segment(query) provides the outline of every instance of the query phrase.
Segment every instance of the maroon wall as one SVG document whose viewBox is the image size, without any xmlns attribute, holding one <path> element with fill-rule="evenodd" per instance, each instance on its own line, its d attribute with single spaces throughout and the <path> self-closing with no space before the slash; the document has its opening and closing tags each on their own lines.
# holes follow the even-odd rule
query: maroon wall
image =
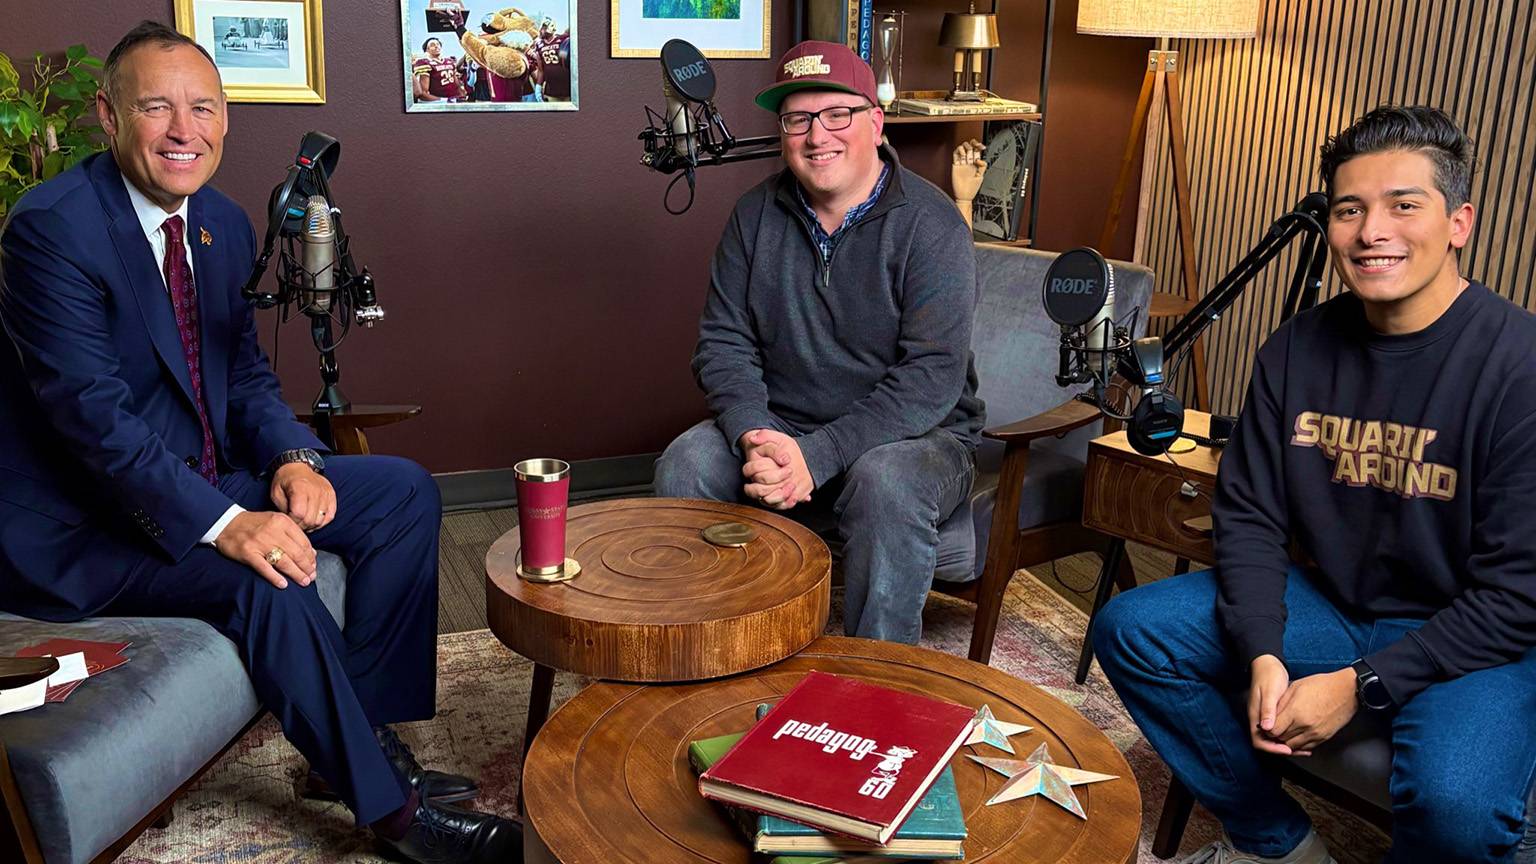
<svg viewBox="0 0 1536 864">
<path fill-rule="evenodd" d="M 356 330 L 339 352 L 343 390 L 355 402 L 415 402 L 425 406 L 420 418 L 369 433 L 376 450 L 414 457 L 435 472 L 502 467 L 534 454 L 579 459 L 656 451 L 705 410 L 688 368 L 713 245 L 736 196 L 777 164 L 766 161 L 700 170 L 696 205 L 682 218 L 666 215 L 660 201 L 668 179 L 638 166 L 642 105 L 660 106 L 657 61 L 608 58 L 609 3 L 587 0 L 579 6 L 579 112 L 407 114 L 403 111 L 398 3 L 328 0 L 324 3 L 327 104 L 317 106 L 233 105 L 224 161 L 213 182 L 246 206 L 261 232 L 265 204 L 305 130 L 320 129 L 342 140 L 342 157 L 332 183 L 359 263 L 370 267 L 389 318 L 373 331 Z M 1040 227 L 1041 248 L 1064 248 L 1096 239 L 1140 79 L 1145 41 L 1078 37 L 1072 32 L 1077 0 L 1062 0 L 1058 13 Z M 0 49 L 14 58 L 83 42 L 100 57 L 141 17 L 172 18 L 169 2 L 59 0 L 12 19 L 0 35 Z M 996 88 L 1005 95 L 1034 96 L 1039 64 L 1040 9 L 1005 8 Z M 771 75 L 772 61 L 715 61 L 721 109 L 738 136 L 768 134 L 773 125 L 750 97 Z M 902 156 L 947 186 L 948 148 L 980 127 L 892 129 Z M 280 368 L 287 395 L 296 403 L 310 400 L 320 384 L 305 322 L 295 320 L 280 330 Z M 774 52 L 789 45 L 792 5 L 782 0 L 774 8 Z M 908 69 L 924 69 L 942 87 L 946 52 L 936 48 Z M 263 337 L 271 350 L 272 313 L 263 313 Z M 927 86 L 919 75 L 903 85 Z"/>
</svg>

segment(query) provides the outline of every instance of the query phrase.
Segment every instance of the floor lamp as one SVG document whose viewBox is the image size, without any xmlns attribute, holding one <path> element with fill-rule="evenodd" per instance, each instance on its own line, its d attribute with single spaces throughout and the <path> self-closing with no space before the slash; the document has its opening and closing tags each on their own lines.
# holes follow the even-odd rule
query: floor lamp
<svg viewBox="0 0 1536 864">
<path fill-rule="evenodd" d="M 1178 77 L 1178 52 L 1169 48 L 1171 38 L 1252 38 L 1256 33 L 1260 0 L 1080 0 L 1076 30 L 1084 34 L 1159 38 L 1158 47 L 1148 52 L 1148 62 L 1099 246 L 1108 250 L 1116 232 L 1138 144 L 1144 144 L 1142 181 L 1137 203 L 1138 232 L 1144 229 L 1149 204 L 1149 184 L 1156 156 L 1153 152 L 1154 128 L 1148 120 L 1166 119 L 1173 172 L 1182 272 L 1182 296 L 1156 291 L 1148 314 L 1153 317 L 1184 315 L 1198 300 L 1200 291 L 1194 250 L 1188 167 Z M 1197 408 L 1211 410 L 1203 341 L 1198 339 L 1191 345 Z M 1153 102 L 1161 102 L 1163 112 L 1154 114 Z M 1139 233 L 1135 258 L 1142 253 Z"/>
</svg>

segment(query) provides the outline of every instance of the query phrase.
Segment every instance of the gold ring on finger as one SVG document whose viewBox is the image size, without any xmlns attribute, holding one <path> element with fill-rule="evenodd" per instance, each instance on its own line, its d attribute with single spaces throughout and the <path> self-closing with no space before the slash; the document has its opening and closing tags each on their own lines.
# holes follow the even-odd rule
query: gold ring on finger
<svg viewBox="0 0 1536 864">
<path fill-rule="evenodd" d="M 276 566 L 283 558 L 285 554 L 281 548 L 274 547 L 264 556 L 266 561 L 269 565 Z"/>
</svg>

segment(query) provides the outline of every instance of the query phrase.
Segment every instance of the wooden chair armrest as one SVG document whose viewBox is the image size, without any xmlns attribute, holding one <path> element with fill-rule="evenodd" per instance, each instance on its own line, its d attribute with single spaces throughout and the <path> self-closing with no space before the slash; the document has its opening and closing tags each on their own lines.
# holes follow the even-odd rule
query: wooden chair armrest
<svg viewBox="0 0 1536 864">
<path fill-rule="evenodd" d="M 1101 417 L 1098 407 L 1073 399 L 1037 415 L 1009 424 L 984 430 L 982 436 L 1010 444 L 1016 443 L 1026 443 L 1039 438 L 1061 436 L 1096 420 Z"/>
</svg>

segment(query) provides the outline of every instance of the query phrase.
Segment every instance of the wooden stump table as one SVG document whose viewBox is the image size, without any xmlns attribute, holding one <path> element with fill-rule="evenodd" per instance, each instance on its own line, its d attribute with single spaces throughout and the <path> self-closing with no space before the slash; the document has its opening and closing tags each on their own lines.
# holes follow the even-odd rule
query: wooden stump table
<svg viewBox="0 0 1536 864">
<path fill-rule="evenodd" d="M 606 864 L 666 861 L 670 864 L 748 864 L 753 860 L 746 840 L 718 806 L 700 797 L 686 754 L 689 741 L 749 729 L 757 703 L 776 700 L 813 668 L 977 707 L 986 703 L 1000 719 L 1036 727 L 1010 739 L 1015 756 L 982 744 L 962 747 L 952 764 L 968 831 L 965 862 L 1096 864 L 1134 860 L 1142 817 L 1139 792 L 1129 764 L 1110 740 L 1076 711 L 1043 691 L 992 668 L 927 649 L 861 639 L 822 637 L 790 658 L 762 669 L 718 681 L 667 686 L 593 683 L 561 707 L 546 725 L 525 761 L 525 857 L 528 864 Z M 1120 779 L 1073 787 L 1089 818 L 1082 820 L 1043 797 L 1033 796 L 991 806 L 984 805 L 1006 779 L 962 754 L 1023 759 L 1044 742 L 1054 763 L 1115 775 Z"/>
<path fill-rule="evenodd" d="M 606 501 L 569 508 L 566 553 L 581 564 L 581 573 L 568 583 L 534 583 L 516 577 L 516 564 L 520 541 L 516 528 L 497 540 L 486 555 L 487 613 L 490 629 L 507 647 L 535 662 L 524 748 L 525 755 L 547 714 L 555 669 L 601 678 L 639 682 L 695 681 L 734 674 L 772 664 L 801 649 L 824 631 L 830 608 L 830 552 L 811 530 L 766 510 L 733 504 L 681 499 L 649 498 Z M 757 536 L 741 548 L 716 546 L 703 539 L 700 531 L 711 524 L 735 521 L 752 526 Z"/>
</svg>

